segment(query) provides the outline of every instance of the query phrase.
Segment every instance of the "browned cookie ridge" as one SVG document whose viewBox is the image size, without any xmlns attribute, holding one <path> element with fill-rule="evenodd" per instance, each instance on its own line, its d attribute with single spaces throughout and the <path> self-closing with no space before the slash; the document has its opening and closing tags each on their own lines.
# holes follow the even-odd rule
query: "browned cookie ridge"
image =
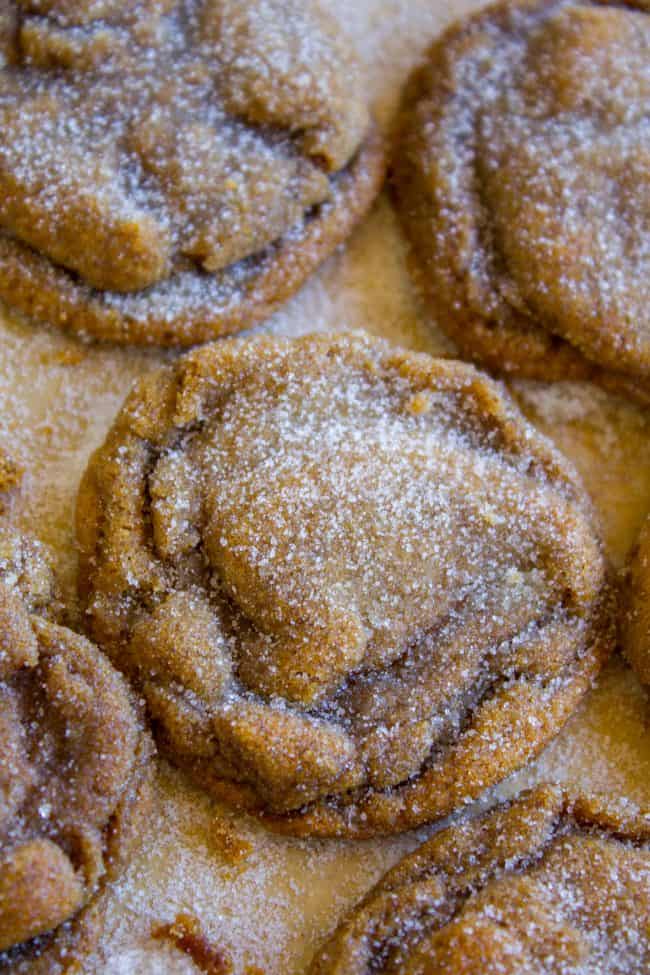
<svg viewBox="0 0 650 975">
<path fill-rule="evenodd" d="M 626 581 L 624 585 L 625 595 L 625 602 L 622 620 L 622 640 L 625 653 L 641 680 L 650 686 L 650 516 L 648 516 L 631 558 Z"/>
<path fill-rule="evenodd" d="M 310 970 L 311 975 L 517 975 L 646 975 L 650 968 L 650 815 L 597 796 L 567 796 L 558 789 L 542 786 L 473 820 L 443 830 L 392 869 L 342 923 L 316 957 Z"/>
<path fill-rule="evenodd" d="M 136 819 L 149 799 L 152 744 L 134 707 L 127 684 L 95 646 L 68 629 L 51 622 L 45 615 L 52 602 L 52 577 L 40 546 L 4 526 L 0 527 L 0 973 L 20 975 L 62 975 L 91 951 L 101 930 L 102 904 L 106 882 L 116 876 L 133 843 Z"/>
<path fill-rule="evenodd" d="M 557 0 L 509 0 L 483 10 L 452 27 L 433 46 L 407 86 L 393 151 L 395 197 L 412 248 L 413 269 L 436 319 L 467 356 L 505 373 L 546 380 L 589 379 L 650 405 L 650 132 L 647 108 L 650 101 L 650 18 L 647 0 L 616 3 Z"/>
<path fill-rule="evenodd" d="M 569 464 L 523 417 L 501 387 L 466 364 L 411 354 L 365 336 L 309 336 L 296 340 L 227 341 L 200 349 L 138 383 L 83 478 L 78 501 L 81 594 L 92 635 L 143 690 L 163 748 L 208 790 L 264 815 L 274 828 L 295 833 L 360 836 L 397 831 L 443 815 L 471 799 L 533 756 L 555 735 L 589 686 L 613 646 L 608 572 L 584 493 Z"/>
<path fill-rule="evenodd" d="M 257 0 L 244 4 L 231 0 L 142 0 L 127 4 L 101 0 L 9 0 L 0 22 L 0 298 L 25 313 L 80 334 L 124 343 L 189 345 L 244 328 L 264 318 L 289 297 L 319 263 L 345 239 L 377 194 L 383 177 L 383 149 L 362 95 L 358 68 L 334 24 L 316 0 Z"/>
</svg>

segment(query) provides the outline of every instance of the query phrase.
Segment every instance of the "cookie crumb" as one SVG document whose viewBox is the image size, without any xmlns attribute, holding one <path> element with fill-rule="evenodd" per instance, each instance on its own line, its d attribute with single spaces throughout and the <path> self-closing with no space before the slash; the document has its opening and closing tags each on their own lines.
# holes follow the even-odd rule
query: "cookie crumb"
<svg viewBox="0 0 650 975">
<path fill-rule="evenodd" d="M 232 961 L 224 950 L 211 942 L 205 935 L 197 918 L 187 913 L 179 913 L 172 924 L 168 923 L 157 926 L 152 931 L 152 939 L 171 941 L 179 950 L 188 955 L 200 970 L 207 975 L 230 975 L 233 971 Z"/>
<path fill-rule="evenodd" d="M 408 412 L 416 416 L 425 415 L 429 413 L 432 409 L 432 402 L 430 396 L 422 391 L 416 393 L 407 401 L 406 408 Z"/>
<path fill-rule="evenodd" d="M 4 495 L 19 487 L 22 481 L 24 473 L 23 469 L 10 457 L 0 452 L 0 495 Z M 0 511 L 4 511 L 5 498 L 0 497 Z"/>
<path fill-rule="evenodd" d="M 248 859 L 252 853 L 254 848 L 252 843 L 239 833 L 231 822 L 218 815 L 214 818 L 208 837 L 209 849 L 220 857 L 230 866 L 238 866 Z"/>
</svg>

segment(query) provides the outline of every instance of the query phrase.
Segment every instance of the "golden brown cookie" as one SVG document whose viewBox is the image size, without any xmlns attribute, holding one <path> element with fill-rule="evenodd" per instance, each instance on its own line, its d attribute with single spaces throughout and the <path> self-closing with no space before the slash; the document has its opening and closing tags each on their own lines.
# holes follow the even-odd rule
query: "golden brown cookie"
<svg viewBox="0 0 650 975">
<path fill-rule="evenodd" d="M 107 882 L 116 876 L 131 847 L 136 828 L 136 815 L 141 813 L 149 800 L 152 745 L 124 680 L 94 645 L 66 628 L 51 622 L 45 615 L 52 602 L 52 577 L 40 546 L 3 526 L 0 530 L 0 973 L 19 975 L 61 975 L 93 948 L 101 926 L 102 900 Z"/>
<path fill-rule="evenodd" d="M 650 685 L 650 515 L 646 521 L 630 561 L 628 576 L 624 586 L 625 592 L 625 606 L 622 618 L 622 640 L 626 656 L 643 682 Z"/>
<path fill-rule="evenodd" d="M 615 3 L 556 0 L 507 0 L 459 22 L 437 40 L 407 86 L 393 154 L 395 196 L 412 251 L 414 271 L 435 318 L 467 356 L 501 372 L 543 380 L 589 379 L 650 405 L 650 136 L 646 111 L 650 96 L 650 21 L 648 0 Z"/>
<path fill-rule="evenodd" d="M 357 66 L 335 26 L 315 0 L 258 0 L 244 4 L 231 0 L 146 0 L 125 4 L 109 0 L 9 0 L 0 25 L 0 297 L 22 312 L 76 333 L 124 343 L 188 345 L 242 329 L 270 315 L 345 238 L 370 205 L 383 179 L 383 149 L 364 100 Z"/>
<path fill-rule="evenodd" d="M 443 830 L 392 869 L 342 923 L 316 957 L 310 970 L 311 975 L 456 975 L 645 975 L 650 969 L 650 815 L 599 796 L 569 797 L 556 788 L 542 786 L 473 820 Z"/>
<path fill-rule="evenodd" d="M 91 634 L 143 691 L 164 750 L 211 792 L 265 815 L 274 828 L 292 833 L 360 836 L 392 832 L 447 814 L 531 758 L 555 735 L 589 686 L 613 644 L 608 572 L 584 492 L 568 463 L 523 417 L 501 387 L 465 364 L 408 353 L 366 336 L 328 336 L 214 343 L 139 382 L 83 477 L 78 503 L 81 593 Z"/>
</svg>

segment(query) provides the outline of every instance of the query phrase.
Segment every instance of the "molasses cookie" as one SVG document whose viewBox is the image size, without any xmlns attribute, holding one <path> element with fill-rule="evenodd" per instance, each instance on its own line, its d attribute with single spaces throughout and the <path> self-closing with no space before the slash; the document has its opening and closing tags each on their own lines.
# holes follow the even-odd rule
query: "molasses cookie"
<svg viewBox="0 0 650 975">
<path fill-rule="evenodd" d="M 622 626 L 622 638 L 626 656 L 643 682 L 650 685 L 650 517 L 648 517 L 642 531 L 637 545 L 631 559 L 625 588 L 626 594 L 626 603 Z"/>
<path fill-rule="evenodd" d="M 436 319 L 466 355 L 502 372 L 538 379 L 589 379 L 650 405 L 650 136 L 647 113 L 650 96 L 650 18 L 647 0 L 616 3 L 521 0 L 494 5 L 455 25 L 436 42 L 407 87 L 394 149 L 394 190 L 405 230 L 412 246 L 413 268 Z"/>
<path fill-rule="evenodd" d="M 134 840 L 136 815 L 149 797 L 151 745 L 125 682 L 95 646 L 73 632 L 50 621 L 45 614 L 52 604 L 52 577 L 39 544 L 0 527 L 0 973 L 27 975 L 56 975 L 71 970 L 70 965 L 90 952 L 100 931 L 104 885 L 116 875 Z"/>
<path fill-rule="evenodd" d="M 607 568 L 584 493 L 565 459 L 526 421 L 500 386 L 465 364 L 411 354 L 369 337 L 329 336 L 215 343 L 140 381 L 83 477 L 78 504 L 81 594 L 92 635 L 143 691 L 164 751 L 216 795 L 263 814 L 276 829 L 301 834 L 362 836 L 398 831 L 449 813 L 531 758 L 558 732 L 610 652 L 613 638 Z"/>
<path fill-rule="evenodd" d="M 344 921 L 313 962 L 310 975 L 364 975 L 369 972 L 396 975 L 643 975 L 650 969 L 650 818 L 622 803 L 617 805 L 594 796 L 571 798 L 550 787 L 540 787 L 478 818 L 443 830 L 392 869 Z"/>
<path fill-rule="evenodd" d="M 0 297 L 22 312 L 77 333 L 125 343 L 187 345 L 242 329 L 264 318 L 289 297 L 324 258 L 344 240 L 372 202 L 383 179 L 383 150 L 364 99 L 358 69 L 337 28 L 315 0 L 142 0 L 127 4 L 106 0 L 8 0 L 0 19 Z"/>
</svg>

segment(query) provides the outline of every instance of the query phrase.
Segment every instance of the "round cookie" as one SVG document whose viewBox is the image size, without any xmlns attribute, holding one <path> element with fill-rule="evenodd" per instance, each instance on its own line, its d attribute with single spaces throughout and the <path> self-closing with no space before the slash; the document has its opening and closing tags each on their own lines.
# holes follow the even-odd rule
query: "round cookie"
<svg viewBox="0 0 650 975">
<path fill-rule="evenodd" d="M 641 680 L 650 685 L 650 515 L 646 521 L 631 559 L 625 589 L 625 607 L 622 619 L 622 640 L 625 654 Z"/>
<path fill-rule="evenodd" d="M 133 844 L 141 813 L 149 806 L 152 745 L 124 679 L 92 643 L 45 617 L 53 601 L 52 578 L 40 546 L 3 525 L 0 529 L 0 972 L 15 975 L 62 975 L 92 950 L 101 931 L 104 892 L 107 882 L 117 875 Z"/>
<path fill-rule="evenodd" d="M 571 797 L 544 785 L 473 820 L 444 829 L 393 868 L 342 923 L 314 960 L 309 975 L 449 975 L 644 975 L 650 968 L 650 816 L 596 796 Z"/>
<path fill-rule="evenodd" d="M 435 42 L 406 88 L 393 150 L 394 190 L 403 225 L 412 247 L 412 268 L 436 319 L 466 355 L 500 372 L 542 380 L 587 379 L 650 405 L 650 180 L 648 162 L 647 104 L 650 97 L 650 17 L 646 0 L 616 3 L 551 0 L 509 0 L 481 11 L 456 24 Z"/>
<path fill-rule="evenodd" d="M 363 98 L 358 69 L 338 30 L 316 0 L 258 0 L 244 4 L 231 0 L 139 0 L 125 5 L 114 1 L 9 0 L 0 20 L 0 297 L 8 304 L 37 319 L 79 334 L 123 343 L 189 345 L 248 327 L 271 314 L 349 234 L 379 191 L 384 172 L 384 150 Z"/>
<path fill-rule="evenodd" d="M 465 364 L 404 352 L 367 336 L 328 336 L 214 343 L 139 382 L 83 477 L 77 509 L 81 594 L 91 634 L 144 693 L 163 750 L 215 795 L 262 813 L 275 829 L 301 834 L 362 836 L 399 831 L 449 813 L 530 759 L 558 732 L 610 652 L 614 640 L 608 571 L 586 497 L 568 462 L 523 417 L 502 387 Z"/>
</svg>

